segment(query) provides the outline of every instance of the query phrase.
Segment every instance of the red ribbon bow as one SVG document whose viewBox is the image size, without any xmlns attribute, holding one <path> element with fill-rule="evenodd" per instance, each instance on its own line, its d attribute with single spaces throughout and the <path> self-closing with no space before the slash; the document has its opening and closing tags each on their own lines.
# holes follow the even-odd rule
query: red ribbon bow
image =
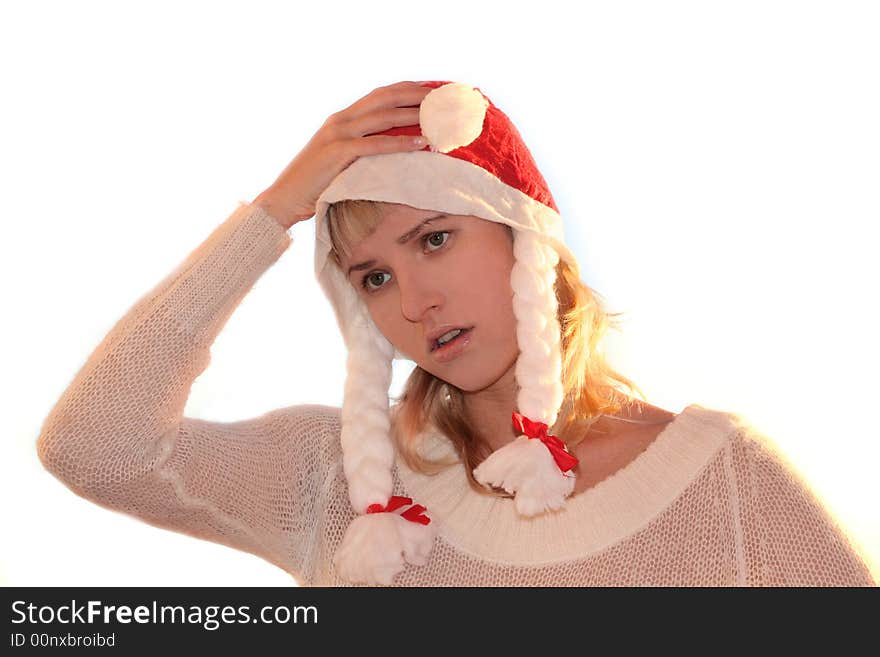
<svg viewBox="0 0 880 657">
<path fill-rule="evenodd" d="M 366 511 L 367 514 L 384 512 L 393 512 L 405 505 L 412 504 L 412 499 L 407 497 L 399 496 L 392 496 L 385 507 L 377 503 L 371 504 Z M 422 505 L 416 504 L 407 510 L 399 515 L 409 521 L 425 525 L 430 524 L 430 518 L 423 514 L 427 507 Z"/>
<path fill-rule="evenodd" d="M 578 463 L 578 459 L 566 450 L 565 445 L 562 440 L 555 436 L 547 434 L 548 424 L 532 421 L 527 417 L 514 411 L 512 415 L 514 426 L 518 431 L 531 439 L 535 438 L 541 440 L 549 450 L 560 470 L 564 473 L 574 468 Z"/>
</svg>

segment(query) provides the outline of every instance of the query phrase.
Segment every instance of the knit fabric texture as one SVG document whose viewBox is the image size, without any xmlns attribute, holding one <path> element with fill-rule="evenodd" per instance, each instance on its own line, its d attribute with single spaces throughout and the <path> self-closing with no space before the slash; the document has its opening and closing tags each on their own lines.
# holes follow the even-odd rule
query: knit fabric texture
<svg viewBox="0 0 880 657">
<path fill-rule="evenodd" d="M 93 352 L 44 421 L 37 442 L 37 453 L 45 468 L 77 494 L 93 502 L 168 529 L 252 553 L 287 571 L 299 585 L 350 586 L 335 573 L 331 559 L 355 513 L 350 505 L 342 465 L 339 407 L 310 404 L 278 409 L 252 419 L 223 423 L 182 416 L 191 386 L 209 364 L 211 344 L 252 286 L 290 245 L 290 234 L 260 207 L 243 202 L 174 271 L 134 304 Z M 568 500 L 564 510 L 529 519 L 516 515 L 512 500 L 480 494 L 469 487 L 461 463 L 430 477 L 410 470 L 398 459 L 393 470 L 394 492 L 425 506 L 439 533 L 427 566 L 406 566 L 393 583 L 411 586 L 877 586 L 862 553 L 772 441 L 733 414 L 693 404 L 681 411 L 646 450 L 618 472 Z M 451 454 L 449 441 L 435 430 L 423 434 L 425 455 Z"/>
</svg>

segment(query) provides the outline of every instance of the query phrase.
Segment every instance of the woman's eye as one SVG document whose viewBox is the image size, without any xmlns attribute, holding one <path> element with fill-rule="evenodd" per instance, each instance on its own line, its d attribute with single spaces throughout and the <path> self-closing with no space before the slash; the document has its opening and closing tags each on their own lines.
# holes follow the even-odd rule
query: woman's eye
<svg viewBox="0 0 880 657">
<path fill-rule="evenodd" d="M 363 277 L 362 285 L 368 292 L 372 291 L 377 288 L 370 287 L 369 283 L 372 279 L 375 283 L 375 279 L 374 277 L 387 275 L 383 272 L 373 272 Z M 382 285 L 381 281 L 377 286 L 378 287 Z"/>
<path fill-rule="evenodd" d="M 427 235 L 422 239 L 423 243 L 428 243 L 434 236 L 443 235 L 449 235 L 449 231 L 437 231 L 439 232 L 434 232 Z M 445 243 L 447 238 L 442 240 L 439 244 L 435 244 L 435 246 L 442 247 Z"/>
<path fill-rule="evenodd" d="M 423 245 L 432 244 L 438 248 L 429 249 L 429 252 L 435 252 L 440 250 L 447 242 L 451 231 L 438 231 L 427 234 L 420 240 Z M 374 271 L 364 276 L 362 280 L 362 287 L 368 292 L 373 292 L 380 288 L 384 282 L 381 279 L 377 281 L 375 278 L 385 276 L 386 272 Z M 445 235 L 447 236 L 441 240 L 431 240 L 436 236 L 441 236 Z M 370 285 L 371 282 L 377 285 L 374 287 Z"/>
</svg>

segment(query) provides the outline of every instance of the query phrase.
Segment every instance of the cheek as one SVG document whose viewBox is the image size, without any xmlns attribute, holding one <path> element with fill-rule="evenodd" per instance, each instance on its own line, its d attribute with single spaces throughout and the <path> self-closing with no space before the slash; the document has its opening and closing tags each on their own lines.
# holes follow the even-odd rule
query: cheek
<svg viewBox="0 0 880 657">
<path fill-rule="evenodd" d="M 481 277 L 486 281 L 487 287 L 491 286 L 495 298 L 508 300 L 512 297 L 511 274 L 514 263 L 514 258 L 511 245 L 505 236 L 500 240 L 495 240 L 491 248 L 486 249 L 481 261 Z"/>
<path fill-rule="evenodd" d="M 414 361 L 420 357 L 422 344 L 421 339 L 409 321 L 404 318 L 401 311 L 399 297 L 393 293 L 385 293 L 365 305 L 374 324 L 383 336 L 398 350 L 407 357 Z"/>
<path fill-rule="evenodd" d="M 513 312 L 512 293 L 510 278 L 513 262 L 513 255 L 501 249 L 495 249 L 481 258 L 471 276 L 462 281 L 459 288 L 467 295 L 469 308 L 477 314 L 473 318 L 475 322 L 481 321 L 492 333 L 494 338 L 505 340 L 515 338 L 515 316 Z"/>
<path fill-rule="evenodd" d="M 369 314 L 374 324 L 387 339 L 396 344 L 395 326 L 398 326 L 393 319 L 392 309 L 399 315 L 400 314 L 399 305 L 393 307 L 389 306 L 387 299 L 373 301 L 367 305 Z M 391 295 L 383 295 L 387 297 Z"/>
<path fill-rule="evenodd" d="M 466 269 L 466 282 L 487 291 L 491 291 L 496 298 L 511 295 L 510 276 L 514 262 L 512 245 L 504 229 L 493 226 L 485 228 L 471 237 L 467 247 L 467 252 L 460 255 L 458 269 L 461 274 Z"/>
</svg>

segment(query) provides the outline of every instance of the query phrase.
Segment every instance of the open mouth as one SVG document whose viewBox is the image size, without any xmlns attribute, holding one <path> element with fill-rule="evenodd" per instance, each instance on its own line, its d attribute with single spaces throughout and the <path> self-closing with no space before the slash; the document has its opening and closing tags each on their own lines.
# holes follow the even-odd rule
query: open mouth
<svg viewBox="0 0 880 657">
<path fill-rule="evenodd" d="M 451 331 L 444 336 L 440 337 L 446 340 L 442 343 L 439 339 L 434 342 L 431 351 L 441 350 L 450 345 L 454 344 L 470 331 L 472 327 L 468 328 L 456 329 L 457 335 Z"/>
</svg>

